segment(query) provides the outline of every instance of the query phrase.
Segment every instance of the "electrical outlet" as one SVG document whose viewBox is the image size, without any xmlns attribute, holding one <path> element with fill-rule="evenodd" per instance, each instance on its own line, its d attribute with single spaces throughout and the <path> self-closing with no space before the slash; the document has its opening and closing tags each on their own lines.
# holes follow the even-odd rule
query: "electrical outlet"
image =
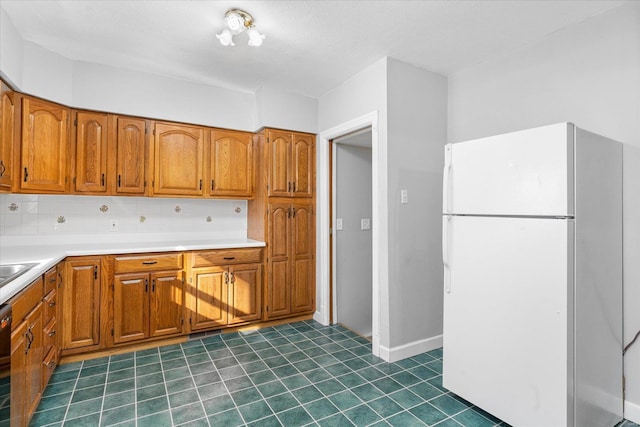
<svg viewBox="0 0 640 427">
<path fill-rule="evenodd" d="M 361 219 L 361 230 L 369 230 L 371 227 L 371 220 L 368 218 L 363 218 L 365 219 Z"/>
<path fill-rule="evenodd" d="M 110 232 L 114 232 L 118 230 L 118 220 L 114 219 L 111 219 L 109 225 L 109 230 Z"/>
<path fill-rule="evenodd" d="M 408 191 L 406 190 L 401 190 L 401 204 L 407 204 L 408 202 Z"/>
<path fill-rule="evenodd" d="M 341 218 L 337 218 L 336 221 L 336 230 L 343 230 L 343 219 Z"/>
</svg>

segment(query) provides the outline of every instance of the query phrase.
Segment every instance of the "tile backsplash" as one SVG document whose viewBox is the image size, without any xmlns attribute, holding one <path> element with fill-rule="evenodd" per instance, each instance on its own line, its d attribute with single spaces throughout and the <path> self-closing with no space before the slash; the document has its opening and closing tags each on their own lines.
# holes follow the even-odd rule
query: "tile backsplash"
<svg viewBox="0 0 640 427">
<path fill-rule="evenodd" d="M 198 232 L 210 234 L 221 233 L 228 235 L 237 233 L 238 237 L 246 237 L 247 223 L 247 202 L 243 200 L 220 200 L 134 197 L 106 197 L 54 195 L 5 194 L 0 194 L 0 234 L 6 236 L 35 235 L 78 235 L 151 233 Z"/>
</svg>

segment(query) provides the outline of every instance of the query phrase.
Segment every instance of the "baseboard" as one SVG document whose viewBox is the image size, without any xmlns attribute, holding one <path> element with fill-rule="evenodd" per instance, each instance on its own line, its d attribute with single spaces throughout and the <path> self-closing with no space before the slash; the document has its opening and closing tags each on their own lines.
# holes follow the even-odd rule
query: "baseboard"
<svg viewBox="0 0 640 427">
<path fill-rule="evenodd" d="M 640 404 L 635 403 L 625 400 L 624 403 L 624 418 L 637 424 L 640 424 Z"/>
<path fill-rule="evenodd" d="M 328 326 L 328 323 L 325 323 L 325 320 L 323 315 L 318 311 L 317 311 L 313 313 L 313 319 L 324 326 Z"/>
<path fill-rule="evenodd" d="M 390 348 L 380 345 L 380 357 L 387 362 L 394 362 L 442 347 L 443 345 L 443 335 L 438 335 L 433 337 Z"/>
</svg>

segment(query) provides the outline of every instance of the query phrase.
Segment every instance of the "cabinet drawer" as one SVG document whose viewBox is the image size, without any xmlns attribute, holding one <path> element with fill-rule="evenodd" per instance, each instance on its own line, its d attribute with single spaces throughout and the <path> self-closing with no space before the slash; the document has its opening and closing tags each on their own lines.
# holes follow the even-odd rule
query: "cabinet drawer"
<svg viewBox="0 0 640 427">
<path fill-rule="evenodd" d="M 11 300 L 13 320 L 12 325 L 12 330 L 14 330 L 26 316 L 42 299 L 43 295 L 43 280 L 41 275 L 40 278 L 31 283 L 27 288 Z"/>
<path fill-rule="evenodd" d="M 52 290 L 56 288 L 57 280 L 57 272 L 55 267 L 46 272 L 44 275 L 44 294 L 46 295 Z"/>
<path fill-rule="evenodd" d="M 47 385 L 51 376 L 55 369 L 58 361 L 58 350 L 54 347 L 49 350 L 46 354 L 43 360 L 43 388 Z"/>
<path fill-rule="evenodd" d="M 114 272 L 117 274 L 122 273 L 135 272 L 154 271 L 163 270 L 182 269 L 183 263 L 183 255 L 180 253 L 170 254 L 155 254 L 135 256 L 116 256 L 114 262 Z"/>
<path fill-rule="evenodd" d="M 214 265 L 220 265 L 244 263 L 262 263 L 262 249 L 258 248 L 242 249 L 216 250 L 201 252 L 194 252 L 193 254 L 192 267 L 196 268 Z"/>
<path fill-rule="evenodd" d="M 41 354 L 47 354 L 51 349 L 55 349 L 56 345 L 57 323 L 54 317 L 43 329 L 43 343 L 44 353 Z"/>
<path fill-rule="evenodd" d="M 56 315 L 57 295 L 57 291 L 54 289 L 47 294 L 43 299 L 44 307 L 44 313 L 43 324 L 48 324 Z"/>
</svg>

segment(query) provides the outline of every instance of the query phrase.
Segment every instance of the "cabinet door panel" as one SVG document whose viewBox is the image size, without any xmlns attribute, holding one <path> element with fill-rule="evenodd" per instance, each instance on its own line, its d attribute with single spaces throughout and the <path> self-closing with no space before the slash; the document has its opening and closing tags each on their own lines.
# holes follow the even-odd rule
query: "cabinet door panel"
<svg viewBox="0 0 640 427">
<path fill-rule="evenodd" d="M 149 321 L 148 317 L 149 307 L 149 279 L 148 274 L 119 274 L 114 277 L 114 316 L 113 320 L 114 332 L 114 343 L 119 343 L 143 339 L 148 337 L 148 325 Z"/>
<path fill-rule="evenodd" d="M 192 314 L 191 327 L 193 330 L 217 327 L 227 325 L 227 286 L 225 279 L 226 270 L 219 267 L 210 267 L 208 268 L 193 269 L 193 276 L 189 290 L 192 302 L 191 306 Z"/>
<path fill-rule="evenodd" d="M 210 190 L 210 195 L 246 197 L 250 197 L 253 191 L 252 178 L 253 161 L 252 152 L 252 135 L 248 133 L 221 131 L 213 131 L 211 135 Z"/>
<path fill-rule="evenodd" d="M 184 284 L 181 271 L 151 273 L 150 316 L 150 336 L 154 337 L 182 333 L 183 329 L 183 312 Z"/>
<path fill-rule="evenodd" d="M 99 344 L 100 298 L 100 258 L 86 260 L 72 260 L 66 262 L 66 268 L 63 292 L 62 326 L 63 336 L 63 348 L 68 349 L 91 346 Z"/>
<path fill-rule="evenodd" d="M 288 259 L 281 261 L 269 261 L 270 280 L 267 291 L 267 317 L 275 317 L 285 315 L 291 313 L 290 294 L 290 267 Z"/>
<path fill-rule="evenodd" d="M 39 303 L 27 317 L 26 319 L 31 342 L 28 346 L 28 352 L 26 356 L 27 373 L 26 390 L 27 402 L 26 413 L 29 418 L 35 411 L 40 400 L 42 389 L 42 381 L 44 350 L 43 346 L 42 333 L 43 328 L 42 319 L 42 303 Z"/>
<path fill-rule="evenodd" d="M 179 195 L 203 195 L 202 181 L 204 134 L 203 129 L 194 127 L 164 124 L 156 124 L 155 128 L 154 193 L 158 194 Z"/>
<path fill-rule="evenodd" d="M 26 400 L 27 394 L 27 362 L 26 352 L 27 346 L 26 334 L 27 332 L 27 321 L 23 321 L 12 331 L 11 338 L 11 393 L 10 398 L 11 402 L 10 415 L 11 423 L 15 422 L 15 426 L 22 426 L 27 424 L 25 419 L 27 402 Z"/>
<path fill-rule="evenodd" d="M 293 232 L 292 265 L 293 270 L 291 288 L 292 286 L 292 312 L 312 311 L 313 307 L 313 302 L 315 291 L 313 249 L 314 245 L 313 232 L 314 228 L 313 223 L 313 216 L 311 210 L 311 205 L 305 204 L 292 204 L 292 226 Z"/>
<path fill-rule="evenodd" d="M 142 119 L 132 119 L 119 117 L 117 123 L 116 162 L 116 193 L 131 194 L 145 194 L 145 132 L 146 121 Z"/>
<path fill-rule="evenodd" d="M 25 190 L 36 190 L 50 192 L 64 192 L 66 188 L 68 131 L 68 109 L 49 103 L 25 97 L 23 101 L 22 109 L 21 188 Z"/>
<path fill-rule="evenodd" d="M 291 175 L 289 171 L 291 160 L 291 134 L 282 132 L 269 131 L 268 140 L 268 169 L 269 173 L 268 196 L 282 196 L 286 197 L 290 195 L 292 182 L 291 181 Z"/>
<path fill-rule="evenodd" d="M 289 217 L 291 213 L 289 204 L 269 204 L 269 259 L 278 259 L 288 257 L 289 251 L 290 232 L 289 231 Z"/>
<path fill-rule="evenodd" d="M 75 175 L 74 179 L 76 192 L 83 192 L 106 193 L 107 152 L 107 136 L 108 116 L 105 114 L 78 112 L 76 119 L 75 157 Z"/>
<path fill-rule="evenodd" d="M 254 264 L 250 265 L 237 265 L 230 268 L 231 277 L 230 282 L 231 284 L 228 309 L 229 313 L 229 324 L 245 322 L 255 320 L 259 320 L 261 316 L 261 303 L 262 269 L 260 264 Z"/>
<path fill-rule="evenodd" d="M 313 136 L 309 135 L 305 135 L 293 134 L 292 173 L 292 193 L 294 197 L 311 197 L 313 192 L 314 150 L 314 145 Z"/>
<path fill-rule="evenodd" d="M 0 82 L 0 176 L 0 191 L 10 191 L 13 183 L 14 150 L 16 133 L 15 130 L 15 116 L 16 112 L 15 95 L 4 83 Z"/>
</svg>

